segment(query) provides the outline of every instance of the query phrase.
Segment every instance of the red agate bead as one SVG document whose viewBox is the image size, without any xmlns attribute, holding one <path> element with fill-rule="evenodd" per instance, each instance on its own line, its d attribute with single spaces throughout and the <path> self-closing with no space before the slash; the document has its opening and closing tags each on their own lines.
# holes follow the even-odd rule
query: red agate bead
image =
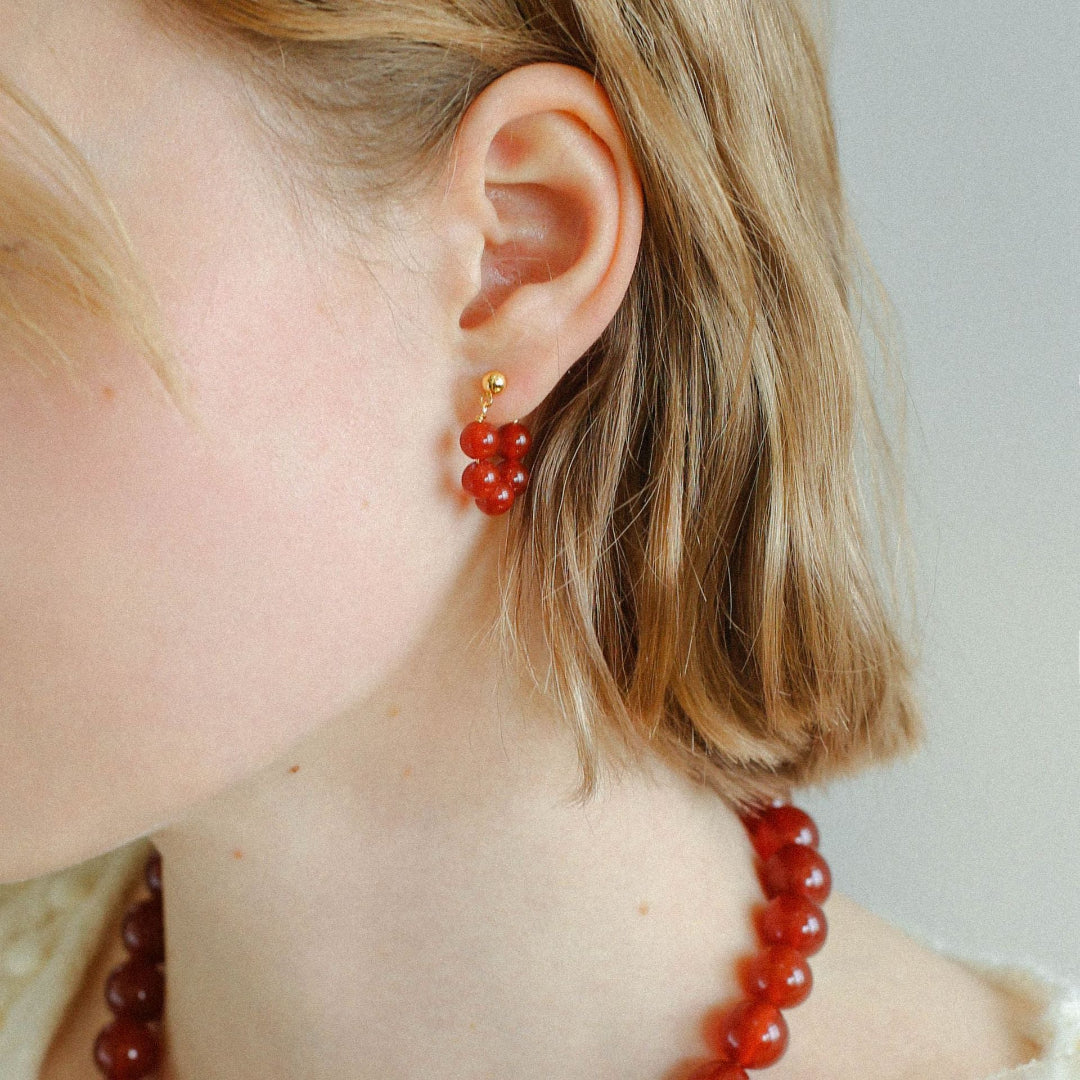
<svg viewBox="0 0 1080 1080">
<path fill-rule="evenodd" d="M 106 1002 L 113 1013 L 118 1016 L 125 1016 L 140 1022 L 159 1019 L 162 1014 L 164 999 L 164 975 L 158 967 L 143 958 L 135 956 L 112 969 L 107 976 L 105 987 Z"/>
<path fill-rule="evenodd" d="M 518 460 L 526 454 L 531 444 L 531 434 L 525 426 L 518 422 L 514 421 L 502 425 L 498 431 L 499 451 L 503 457 L 513 460 Z"/>
<path fill-rule="evenodd" d="M 487 514 L 496 515 L 506 512 L 512 506 L 515 496 L 514 490 L 510 485 L 500 478 L 488 495 L 476 499 L 476 505 Z"/>
<path fill-rule="evenodd" d="M 158 1065 L 160 1049 L 157 1034 L 128 1017 L 118 1017 L 100 1031 L 95 1041 L 93 1051 L 94 1060 L 99 1070 L 110 1080 L 140 1080 L 155 1071 Z"/>
<path fill-rule="evenodd" d="M 152 894 L 160 895 L 162 887 L 161 870 L 161 857 L 160 852 L 154 849 L 148 858 L 144 870 L 144 879 Z"/>
<path fill-rule="evenodd" d="M 831 892 L 831 875 L 827 863 L 816 849 L 802 844 L 788 843 L 778 849 L 765 863 L 762 874 L 766 895 L 772 897 L 784 892 L 798 892 L 818 904 L 823 904 Z"/>
<path fill-rule="evenodd" d="M 792 946 L 778 945 L 763 950 L 754 957 L 747 969 L 745 989 L 752 997 L 769 1002 L 779 1008 L 790 1008 L 801 1003 L 808 997 L 813 985 L 811 970 L 804 955 Z"/>
<path fill-rule="evenodd" d="M 530 474 L 526 467 L 516 460 L 508 459 L 500 463 L 498 467 L 502 479 L 511 486 L 515 494 L 520 494 L 527 486 Z"/>
<path fill-rule="evenodd" d="M 461 478 L 462 487 L 468 493 L 476 497 L 487 497 L 502 478 L 499 466 L 490 460 L 471 461 L 464 469 Z"/>
<path fill-rule="evenodd" d="M 769 806 L 746 827 L 750 830 L 753 846 L 762 860 L 767 861 L 778 849 L 787 844 L 797 844 L 817 848 L 819 841 L 818 830 L 812 818 L 802 810 L 790 804 Z"/>
<path fill-rule="evenodd" d="M 498 430 L 495 426 L 485 421 L 474 420 L 467 423 L 460 434 L 459 441 L 460 447 L 468 457 L 480 460 L 493 457 L 499 452 L 499 443 Z"/>
<path fill-rule="evenodd" d="M 827 925 L 824 912 L 816 903 L 797 893 L 781 893 L 773 898 L 760 914 L 759 932 L 763 945 L 789 945 L 807 956 L 812 955 L 821 948 L 827 938 Z"/>
<path fill-rule="evenodd" d="M 749 1080 L 748 1074 L 741 1066 L 728 1062 L 718 1061 L 707 1063 L 694 1070 L 686 1080 Z"/>
<path fill-rule="evenodd" d="M 787 1049 L 789 1034 L 787 1024 L 778 1008 L 770 1003 L 758 1000 L 742 1001 L 732 1009 L 725 1019 L 721 1044 L 717 1049 L 733 1063 L 745 1068 L 758 1069 L 767 1067 L 775 1063 Z"/>
<path fill-rule="evenodd" d="M 152 895 L 131 905 L 125 914 L 122 926 L 122 936 L 125 947 L 133 955 L 142 957 L 152 963 L 162 963 L 165 957 L 163 916 L 161 894 Z"/>
</svg>

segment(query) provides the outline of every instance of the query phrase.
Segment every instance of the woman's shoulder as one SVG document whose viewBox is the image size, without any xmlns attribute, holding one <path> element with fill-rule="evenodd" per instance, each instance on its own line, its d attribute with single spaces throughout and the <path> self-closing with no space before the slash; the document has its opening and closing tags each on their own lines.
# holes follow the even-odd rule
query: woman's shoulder
<svg viewBox="0 0 1080 1080">
<path fill-rule="evenodd" d="M 1080 1080 L 1080 976 L 1062 975 L 1029 958 L 1008 958 L 986 951 L 962 951 L 923 931 L 908 929 L 907 934 L 918 946 L 943 957 L 993 988 L 1003 1003 L 1009 1028 L 1035 1046 L 1035 1058 L 1014 1070 L 1007 1070 L 991 1076 L 986 1080 L 1044 1080 Z"/>
<path fill-rule="evenodd" d="M 1057 976 L 1034 963 L 960 952 L 922 932 L 895 925 L 840 893 L 834 893 L 826 905 L 830 926 L 829 942 L 813 961 L 815 989 L 806 1002 L 786 1014 L 792 1032 L 789 1053 L 774 1071 L 794 1080 L 824 1076 L 890 1080 L 1080 1080 L 1080 981 Z M 142 889 L 140 875 L 146 847 L 137 843 L 81 866 L 18 886 L 0 886 L 0 1076 L 12 1080 L 91 1080 L 88 1049 L 99 1024 L 107 1019 L 99 985 L 121 946 L 114 925 L 132 891 Z M 80 991 L 89 997 L 79 1009 Z"/>
<path fill-rule="evenodd" d="M 842 1032 L 842 1075 L 872 1077 L 876 1080 L 947 1080 L 1080 1080 L 1080 981 L 1057 976 L 1034 963 L 961 952 L 924 933 L 889 922 L 841 894 L 834 894 L 825 907 L 830 920 L 829 941 L 814 961 L 815 991 L 791 1019 L 793 1047 L 803 1027 L 817 1055 L 805 1075 L 838 1075 L 835 1032 Z M 833 1032 L 832 1049 L 819 1034 Z"/>
</svg>

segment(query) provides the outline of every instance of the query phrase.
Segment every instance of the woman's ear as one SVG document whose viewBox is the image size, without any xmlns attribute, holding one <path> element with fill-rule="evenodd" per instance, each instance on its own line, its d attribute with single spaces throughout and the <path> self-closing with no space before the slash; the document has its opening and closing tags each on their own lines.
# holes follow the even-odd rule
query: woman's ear
<svg viewBox="0 0 1080 1080">
<path fill-rule="evenodd" d="M 463 367 L 463 397 L 473 409 L 479 375 L 495 367 L 507 376 L 507 387 L 494 401 L 489 415 L 493 424 L 526 415 L 533 410 L 611 321 L 627 290 L 638 255 L 643 221 L 643 196 L 628 146 L 606 94 L 590 76 L 576 67 L 554 63 L 538 63 L 511 70 L 481 91 L 460 122 L 439 210 L 458 282 L 467 282 L 454 306 L 456 353 Z"/>
</svg>

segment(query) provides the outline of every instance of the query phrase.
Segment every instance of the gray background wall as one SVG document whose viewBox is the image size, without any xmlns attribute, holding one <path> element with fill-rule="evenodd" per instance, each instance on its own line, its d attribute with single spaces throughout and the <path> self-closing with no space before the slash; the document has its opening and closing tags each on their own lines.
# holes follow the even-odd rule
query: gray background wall
<svg viewBox="0 0 1080 1080">
<path fill-rule="evenodd" d="M 862 236 L 900 314 L 910 407 L 909 510 L 916 545 L 925 646 L 920 684 L 929 726 L 928 748 L 912 759 L 795 799 L 818 819 L 838 889 L 908 930 L 944 941 L 964 953 L 1031 959 L 1059 972 L 1080 974 L 1080 362 L 1080 6 L 1073 0 L 909 0 L 840 0 L 833 15 L 831 84 L 849 196 Z"/>
</svg>

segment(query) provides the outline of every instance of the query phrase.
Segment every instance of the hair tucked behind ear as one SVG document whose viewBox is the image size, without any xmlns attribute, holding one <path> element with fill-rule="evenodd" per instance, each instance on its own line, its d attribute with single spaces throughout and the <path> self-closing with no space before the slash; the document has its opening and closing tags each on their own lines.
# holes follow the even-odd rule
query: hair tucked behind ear
<svg viewBox="0 0 1080 1080">
<path fill-rule="evenodd" d="M 855 771 L 918 747 L 922 730 L 912 688 L 913 659 L 899 632 L 895 567 L 875 554 L 891 551 L 889 509 L 903 513 L 898 471 L 874 403 L 857 322 L 862 312 L 861 271 L 875 283 L 845 209 L 823 63 L 805 12 L 793 0 L 156 0 L 153 5 L 195 39 L 219 45 L 256 80 L 256 104 L 297 187 L 344 220 L 440 178 L 463 111 L 486 85 L 514 66 L 542 60 L 574 64 L 597 76 L 622 124 L 643 184 L 646 216 L 640 256 L 626 300 L 601 337 L 527 421 L 534 433 L 533 479 L 508 517 L 503 641 L 521 648 L 520 621 L 539 611 L 554 663 L 550 684 L 575 732 L 582 764 L 581 799 L 593 793 L 603 757 L 624 765 L 653 750 L 741 806 Z M 862 465 L 873 490 L 880 545 L 875 549 L 860 485 Z M 887 333 L 878 331 L 879 352 L 888 360 Z"/>
</svg>

